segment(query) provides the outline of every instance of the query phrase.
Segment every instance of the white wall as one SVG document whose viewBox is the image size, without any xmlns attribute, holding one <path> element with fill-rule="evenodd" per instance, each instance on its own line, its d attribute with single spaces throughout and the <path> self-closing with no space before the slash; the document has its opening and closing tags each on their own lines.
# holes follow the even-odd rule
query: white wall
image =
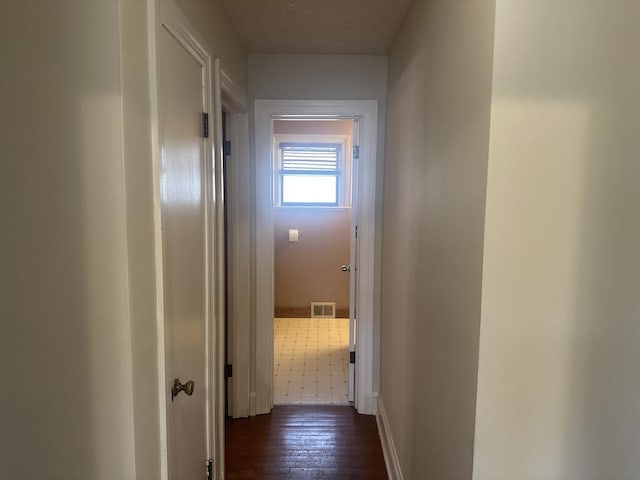
<svg viewBox="0 0 640 480">
<path fill-rule="evenodd" d="M 637 372 L 640 361 L 640 226 L 638 181 L 640 174 L 640 59 L 638 55 L 640 2 L 618 0 L 566 0 L 553 2 L 497 0 L 493 93 L 488 180 L 474 480 L 636 480 L 640 471 L 640 385 Z"/>
<path fill-rule="evenodd" d="M 2 70 L 0 92 L 2 111 L 0 129 L 0 216 L 2 223 L 0 258 L 0 338 L 2 393 L 0 397 L 0 477 L 4 479 L 134 479 L 134 443 L 125 205 L 119 43 L 119 13 L 117 0 L 61 0 L 53 2 L 4 1 L 0 18 Z"/>
<path fill-rule="evenodd" d="M 247 60 L 247 53 L 222 5 L 223 0 L 174 0 L 177 5 L 202 36 L 212 50 L 212 55 L 220 59 L 226 70 L 246 92 L 248 87 Z"/>
<path fill-rule="evenodd" d="M 387 57 L 370 55 L 293 55 L 271 54 L 250 54 L 249 59 L 249 95 L 255 99 L 332 100 L 378 100 L 378 112 L 377 167 L 379 173 L 377 177 L 376 224 L 382 225 L 382 173 L 384 166 L 384 153 L 387 83 Z M 381 228 L 376 230 L 375 251 L 376 265 L 380 265 L 382 237 Z M 379 308 L 376 304 L 374 315 L 374 345 L 379 345 Z M 375 299 L 380 298 L 380 273 L 376 270 L 375 289 Z M 373 370 L 374 391 L 378 390 L 377 380 L 379 376 L 379 370 L 377 362 Z"/>
<path fill-rule="evenodd" d="M 382 266 L 381 401 L 402 472 L 407 480 L 430 479 L 471 479 L 480 310 L 483 228 L 490 106 L 494 8 L 493 0 L 461 0 L 451 1 L 425 0 L 414 2 L 390 55 L 386 158 L 385 165 L 383 262 Z"/>
<path fill-rule="evenodd" d="M 154 228 L 153 175 L 151 145 L 151 119 L 150 114 L 148 34 L 146 2 L 136 2 L 120 0 L 121 22 L 120 26 L 124 164 L 126 200 L 128 263 L 130 298 L 132 369 L 134 409 L 135 456 L 136 479 L 155 480 L 161 478 L 161 431 L 159 420 L 161 414 L 159 401 L 158 348 L 156 280 L 154 246 Z"/>
</svg>

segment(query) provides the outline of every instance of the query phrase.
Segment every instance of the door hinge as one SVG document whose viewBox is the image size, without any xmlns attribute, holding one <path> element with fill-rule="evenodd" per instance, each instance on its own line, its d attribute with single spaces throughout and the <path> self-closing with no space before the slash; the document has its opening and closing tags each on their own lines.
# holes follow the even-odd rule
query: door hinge
<svg viewBox="0 0 640 480">
<path fill-rule="evenodd" d="M 212 459 L 208 459 L 207 462 L 207 480 L 213 480 L 213 461 Z"/>
<path fill-rule="evenodd" d="M 227 140 L 226 139 L 223 143 L 223 154 L 224 156 L 228 156 L 231 155 L 231 142 Z"/>
<path fill-rule="evenodd" d="M 351 364 L 355 364 L 356 362 L 356 353 L 357 352 L 353 351 L 348 352 L 350 353 L 349 363 Z"/>
<path fill-rule="evenodd" d="M 207 113 L 203 113 L 202 116 L 202 134 L 203 138 L 209 138 L 209 114 Z"/>
<path fill-rule="evenodd" d="M 225 364 L 225 368 L 224 375 L 225 373 L 225 378 L 231 378 L 233 374 L 233 371 L 232 364 L 227 364 L 226 366 Z"/>
<path fill-rule="evenodd" d="M 360 155 L 360 150 L 359 146 L 353 146 L 353 158 L 355 159 L 359 159 Z"/>
</svg>

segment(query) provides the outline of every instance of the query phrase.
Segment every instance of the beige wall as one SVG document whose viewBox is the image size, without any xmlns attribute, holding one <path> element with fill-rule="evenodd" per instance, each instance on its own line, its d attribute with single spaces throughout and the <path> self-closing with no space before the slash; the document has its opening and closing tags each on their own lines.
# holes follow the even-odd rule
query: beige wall
<svg viewBox="0 0 640 480">
<path fill-rule="evenodd" d="M 0 401 L 0 478 L 86 480 L 134 479 L 134 437 L 125 204 L 119 42 L 119 10 L 117 1 L 62 0 L 54 2 L 27 2 L 19 0 L 3 3 L 0 25 L 5 40 L 0 45 L 3 62 L 0 89 L 2 112 L 0 130 L 0 155 L 3 164 L 0 179 L 0 203 L 2 226 L 0 257 L 0 328 L 1 376 L 4 388 Z"/>
<path fill-rule="evenodd" d="M 638 55 L 640 3 L 617 0 L 591 0 L 550 2 L 497 0 L 493 103 L 489 162 L 474 479 L 479 480 L 629 480 L 638 478 L 640 459 L 636 450 L 640 440 L 638 365 L 640 361 L 639 289 L 640 285 L 640 188 L 640 136 L 640 59 Z"/>
<path fill-rule="evenodd" d="M 414 2 L 390 55 L 387 136 L 382 281 L 381 384 L 380 397 L 384 406 L 404 477 L 409 479 L 471 479 L 480 309 L 484 206 L 489 126 L 494 7 L 491 0 L 425 1 Z"/>
<path fill-rule="evenodd" d="M 348 316 L 349 300 L 349 274 L 340 270 L 341 265 L 349 264 L 350 248 L 350 211 L 346 209 L 316 209 L 288 207 L 276 208 L 274 233 L 275 267 L 274 271 L 275 305 L 275 313 L 303 309 L 308 310 L 312 301 L 336 302 L 336 308 L 341 316 Z M 289 229 L 299 229 L 299 242 L 290 242 L 288 236 Z"/>
</svg>

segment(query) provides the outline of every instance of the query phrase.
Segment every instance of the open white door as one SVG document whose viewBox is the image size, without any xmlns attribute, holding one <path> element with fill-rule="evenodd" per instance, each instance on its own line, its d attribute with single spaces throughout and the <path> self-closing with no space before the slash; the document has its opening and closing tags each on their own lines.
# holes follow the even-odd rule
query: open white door
<svg viewBox="0 0 640 480">
<path fill-rule="evenodd" d="M 211 148 L 207 138 L 208 118 L 204 113 L 209 111 L 210 101 L 211 69 L 210 58 L 189 32 L 189 27 L 168 2 L 160 2 L 160 23 L 156 29 L 159 156 L 159 195 L 161 217 L 162 271 L 161 295 L 164 314 L 164 352 L 168 479 L 175 480 L 203 478 L 210 453 L 209 436 L 211 425 L 210 336 L 211 324 L 211 221 Z"/>
<path fill-rule="evenodd" d="M 352 145 L 353 151 L 352 155 L 351 176 L 351 220 L 350 243 L 350 272 L 349 317 L 350 321 L 349 328 L 349 359 L 348 382 L 348 398 L 349 402 L 355 402 L 355 378 L 356 368 L 357 320 L 358 272 L 358 180 L 360 133 L 360 126 L 359 119 L 354 119 L 353 124 Z"/>
</svg>

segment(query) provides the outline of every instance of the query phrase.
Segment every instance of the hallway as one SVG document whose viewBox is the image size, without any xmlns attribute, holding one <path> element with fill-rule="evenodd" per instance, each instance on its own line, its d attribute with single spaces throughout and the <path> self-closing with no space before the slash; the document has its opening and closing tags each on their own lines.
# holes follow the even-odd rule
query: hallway
<svg viewBox="0 0 640 480">
<path fill-rule="evenodd" d="M 276 406 L 271 414 L 242 419 L 228 420 L 226 424 L 226 478 L 230 480 L 249 479 L 274 480 L 309 480 L 313 479 L 336 480 L 387 480 L 387 475 L 374 416 L 360 415 L 352 407 L 306 405 L 302 406 Z"/>
<path fill-rule="evenodd" d="M 213 480 L 224 480 L 225 450 L 231 479 L 387 478 L 394 480 L 640 480 L 640 382 L 637 374 L 640 361 L 640 33 L 640 0 L 325 0 L 32 0 L 2 1 L 2 100 L 0 200 L 0 347 L 6 391 L 0 411 L 0 480 L 48 478 L 70 480 L 201 480 L 211 460 Z M 348 151 L 356 158 L 351 196 L 359 212 L 349 230 L 358 243 L 351 272 L 358 272 L 355 326 L 355 407 L 300 404 L 343 402 L 344 374 L 332 352 L 324 370 L 319 366 L 321 349 L 308 350 L 301 370 L 289 361 L 306 354 L 275 349 L 273 317 L 302 315 L 274 311 L 275 226 L 278 188 L 298 169 L 276 172 L 275 121 L 312 119 L 319 121 L 358 120 Z M 304 206 L 322 215 L 347 211 L 333 198 L 347 193 L 346 171 L 331 163 L 321 176 L 337 190 L 324 207 Z M 283 221 L 280 240 L 293 252 L 317 237 L 299 218 Z M 319 275 L 319 247 L 297 262 L 298 286 Z M 322 293 L 290 307 L 340 300 Z M 340 278 L 346 260 L 326 262 Z"/>
</svg>

